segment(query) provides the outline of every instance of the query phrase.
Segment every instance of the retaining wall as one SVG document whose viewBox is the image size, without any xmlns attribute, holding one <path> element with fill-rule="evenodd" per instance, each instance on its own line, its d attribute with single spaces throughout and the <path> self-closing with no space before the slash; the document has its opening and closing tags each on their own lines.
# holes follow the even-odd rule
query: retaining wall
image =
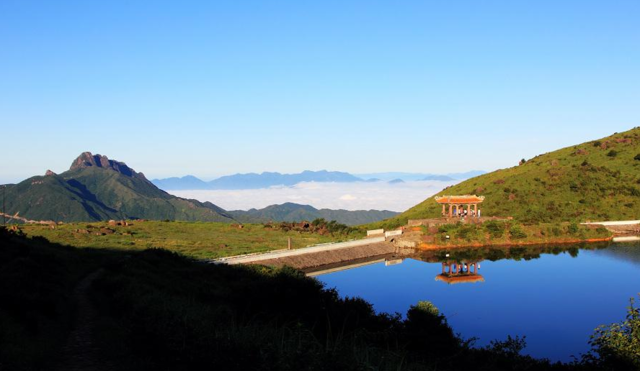
<svg viewBox="0 0 640 371">
<path fill-rule="evenodd" d="M 232 265 L 237 264 L 243 264 L 280 258 L 334 250 L 367 245 L 381 242 L 385 242 L 386 238 L 382 235 L 381 237 L 377 237 L 345 242 L 319 245 L 292 250 L 280 250 L 259 254 L 246 255 L 219 259 L 214 262 L 228 264 Z"/>
</svg>

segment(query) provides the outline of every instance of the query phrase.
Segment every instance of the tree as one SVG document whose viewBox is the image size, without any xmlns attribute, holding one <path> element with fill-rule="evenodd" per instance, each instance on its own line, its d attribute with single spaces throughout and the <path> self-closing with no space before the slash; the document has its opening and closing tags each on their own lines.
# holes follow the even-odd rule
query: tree
<svg viewBox="0 0 640 371">
<path fill-rule="evenodd" d="M 587 355 L 588 360 L 595 363 L 600 363 L 604 366 L 622 370 L 640 369 L 640 308 L 634 307 L 634 298 L 631 298 L 627 313 L 626 320 L 621 323 L 616 323 L 606 326 L 601 326 L 596 329 L 589 342 L 592 348 L 590 355 Z M 595 353 L 599 357 L 594 357 Z"/>
</svg>

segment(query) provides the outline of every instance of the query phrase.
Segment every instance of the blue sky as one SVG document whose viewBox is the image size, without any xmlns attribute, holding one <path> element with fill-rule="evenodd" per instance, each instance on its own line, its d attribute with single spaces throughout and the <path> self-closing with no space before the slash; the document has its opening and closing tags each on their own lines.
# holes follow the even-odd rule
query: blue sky
<svg viewBox="0 0 640 371">
<path fill-rule="evenodd" d="M 46 170 L 64 171 L 81 151 L 93 151 L 125 162 L 150 177 L 193 174 L 206 179 L 228 173 L 272 171 L 289 172 L 325 169 L 358 173 L 395 171 L 447 173 L 476 169 L 491 170 L 515 165 L 519 159 L 640 126 L 640 2 L 636 1 L 301 1 L 52 1 L 4 0 L 0 2 L 0 129 L 4 160 L 0 166 L 0 182 L 17 181 Z"/>
</svg>

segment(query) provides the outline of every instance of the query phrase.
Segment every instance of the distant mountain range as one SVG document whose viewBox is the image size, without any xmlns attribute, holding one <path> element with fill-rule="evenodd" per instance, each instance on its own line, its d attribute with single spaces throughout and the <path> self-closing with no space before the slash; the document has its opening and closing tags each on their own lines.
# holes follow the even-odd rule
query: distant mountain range
<svg viewBox="0 0 640 371">
<path fill-rule="evenodd" d="M 487 172 L 480 170 L 473 170 L 468 172 L 440 174 L 424 173 L 391 172 L 381 173 L 354 174 L 354 176 L 364 179 L 376 179 L 384 181 L 390 181 L 396 179 L 400 179 L 406 182 L 409 181 L 426 181 L 430 180 L 443 181 L 452 181 L 457 180 L 461 181 L 485 174 Z"/>
<path fill-rule="evenodd" d="M 302 182 L 331 182 L 342 183 L 386 181 L 391 184 L 396 184 L 408 181 L 450 181 L 463 180 L 486 173 L 482 171 L 474 171 L 441 175 L 435 174 L 403 173 L 384 173 L 364 174 L 357 176 L 348 173 L 322 170 L 323 171 L 306 171 L 294 174 L 283 174 L 275 172 L 270 172 L 228 175 L 208 182 L 203 181 L 193 175 L 151 180 L 155 185 L 164 190 L 226 190 L 259 189 L 275 186 L 292 186 Z"/>
<path fill-rule="evenodd" d="M 291 222 L 304 220 L 309 221 L 319 218 L 323 218 L 327 220 L 334 220 L 340 223 L 348 225 L 356 225 L 369 223 L 386 219 L 393 217 L 400 213 L 389 211 L 367 210 L 351 211 L 343 210 L 317 209 L 311 206 L 292 203 L 286 203 L 281 205 L 272 205 L 262 209 L 253 209 L 246 211 L 231 211 L 227 212 L 236 220 L 249 223 L 275 221 L 280 221 Z"/>
<path fill-rule="evenodd" d="M 276 172 L 264 172 L 260 174 L 255 173 L 239 174 L 224 176 L 208 182 L 203 181 L 191 175 L 179 178 L 155 179 L 151 181 L 158 187 L 165 190 L 218 190 L 222 189 L 227 190 L 255 189 L 268 188 L 274 186 L 291 186 L 303 182 L 338 182 L 342 183 L 363 181 L 361 179 L 347 173 L 322 170 L 323 171 L 305 171 L 295 174 L 283 174 Z"/>
<path fill-rule="evenodd" d="M 375 222 L 398 214 L 390 211 L 356 211 L 317 209 L 307 205 L 289 204 L 270 206 L 262 210 L 237 211 L 229 212 L 211 203 L 173 196 L 155 186 L 144 175 L 128 167 L 125 163 L 112 160 L 107 157 L 86 152 L 74 160 L 69 170 L 58 175 L 48 170 L 44 176 L 35 176 L 17 184 L 6 184 L 6 209 L 1 212 L 37 221 L 89 222 L 116 219 L 137 219 L 226 222 L 298 221 L 322 218 L 352 225 Z M 348 181 L 353 178 L 348 173 L 326 172 L 306 172 L 299 174 L 302 179 L 324 179 L 328 181 Z M 294 185 L 295 177 L 270 172 L 271 181 Z M 239 178 L 223 177 L 216 184 L 235 185 Z M 245 178 L 250 184 L 259 184 L 258 174 L 247 174 Z M 194 185 L 203 182 L 193 177 L 180 178 Z"/>
</svg>

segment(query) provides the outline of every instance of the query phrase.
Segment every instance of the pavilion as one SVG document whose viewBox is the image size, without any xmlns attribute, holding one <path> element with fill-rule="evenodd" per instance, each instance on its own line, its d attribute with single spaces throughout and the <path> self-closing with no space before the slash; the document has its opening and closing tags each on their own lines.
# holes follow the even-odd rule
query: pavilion
<svg viewBox="0 0 640 371">
<path fill-rule="evenodd" d="M 444 282 L 448 284 L 484 282 L 484 277 L 478 273 L 479 265 L 479 261 L 472 261 L 468 262 L 442 262 L 442 273 L 436 276 L 435 280 Z"/>
<path fill-rule="evenodd" d="M 452 217 L 455 215 L 460 215 L 465 206 L 467 207 L 468 215 L 472 215 L 471 212 L 471 206 L 475 207 L 473 215 L 478 215 L 478 211 L 477 206 L 484 201 L 485 197 L 484 196 L 468 195 L 463 195 L 461 196 L 447 196 L 435 197 L 436 202 L 442 205 L 442 215 L 446 217 L 447 213 L 446 207 L 448 204 L 448 216 Z"/>
</svg>

